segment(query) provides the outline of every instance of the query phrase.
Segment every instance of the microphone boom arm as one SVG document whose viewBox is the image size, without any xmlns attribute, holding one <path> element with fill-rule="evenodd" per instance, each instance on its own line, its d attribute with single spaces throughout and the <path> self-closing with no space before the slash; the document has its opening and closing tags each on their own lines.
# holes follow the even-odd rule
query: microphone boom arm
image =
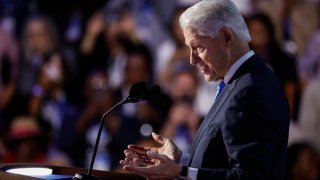
<svg viewBox="0 0 320 180">
<path fill-rule="evenodd" d="M 104 119 L 106 115 L 118 106 L 123 104 L 127 101 L 128 97 L 127 97 L 125 98 L 124 98 L 115 105 L 110 109 L 102 115 L 100 122 L 99 129 L 96 141 L 94 148 L 94 149 L 91 161 L 90 167 L 88 171 L 88 176 L 91 176 L 92 171 L 96 156 L 97 150 L 98 148 L 101 135 L 104 122 Z"/>
<path fill-rule="evenodd" d="M 155 96 L 160 93 L 161 89 L 158 85 L 149 87 L 144 82 L 141 82 L 134 84 L 131 88 L 129 92 L 129 96 L 128 96 L 120 101 L 111 108 L 101 116 L 99 128 L 94 148 L 91 161 L 90 167 L 88 170 L 87 174 L 82 173 L 78 173 L 72 178 L 75 180 L 89 180 L 98 179 L 100 178 L 90 175 L 92 174 L 93 166 L 95 161 L 97 150 L 98 148 L 101 135 L 105 117 L 106 115 L 117 107 L 123 104 L 130 103 L 136 103 L 142 101 L 147 100 L 154 96 Z"/>
</svg>

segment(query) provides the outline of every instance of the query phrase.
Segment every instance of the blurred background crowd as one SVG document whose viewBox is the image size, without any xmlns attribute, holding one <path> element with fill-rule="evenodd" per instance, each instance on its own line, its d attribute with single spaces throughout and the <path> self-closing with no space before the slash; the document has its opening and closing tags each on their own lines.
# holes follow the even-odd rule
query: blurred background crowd
<svg viewBox="0 0 320 180">
<path fill-rule="evenodd" d="M 143 81 L 161 86 L 163 92 L 151 101 L 123 105 L 107 116 L 94 168 L 104 170 L 118 170 L 118 160 L 123 159 L 123 151 L 127 145 L 133 143 L 151 146 L 155 145 L 149 135 L 154 131 L 174 140 L 182 150 L 187 150 L 198 127 L 213 102 L 217 84 L 205 82 L 196 68 L 189 65 L 189 49 L 184 44 L 184 39 L 178 24 L 179 15 L 198 0 L 68 0 L 0 0 L 0 163 L 40 163 L 64 166 L 89 167 L 101 115 L 118 101 L 127 96 L 130 88 L 135 82 Z M 319 179 L 320 125 L 320 0 L 234 0 L 247 22 L 252 38 L 251 47 L 279 78 L 290 104 L 291 117 L 287 164 L 287 179 Z"/>
</svg>

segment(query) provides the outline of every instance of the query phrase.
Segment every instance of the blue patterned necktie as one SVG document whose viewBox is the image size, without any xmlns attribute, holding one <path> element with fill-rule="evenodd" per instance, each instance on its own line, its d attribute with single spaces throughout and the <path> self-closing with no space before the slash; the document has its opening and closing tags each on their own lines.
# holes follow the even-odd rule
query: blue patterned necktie
<svg viewBox="0 0 320 180">
<path fill-rule="evenodd" d="M 217 98 L 225 86 L 226 84 L 225 85 L 224 81 L 221 81 L 218 86 L 217 89 L 216 96 L 215 100 Z"/>
</svg>

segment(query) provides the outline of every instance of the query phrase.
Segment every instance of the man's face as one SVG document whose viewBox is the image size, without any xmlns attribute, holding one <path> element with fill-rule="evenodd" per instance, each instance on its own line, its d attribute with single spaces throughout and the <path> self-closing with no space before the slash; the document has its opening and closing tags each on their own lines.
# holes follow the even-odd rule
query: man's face
<svg viewBox="0 0 320 180">
<path fill-rule="evenodd" d="M 214 38 L 207 36 L 202 36 L 198 35 L 195 31 L 190 28 L 185 28 L 183 32 L 185 40 L 185 44 L 190 48 L 190 64 L 197 65 L 207 81 L 217 81 L 223 78 L 227 70 L 227 51 L 223 44 L 222 39 L 218 37 Z"/>
</svg>

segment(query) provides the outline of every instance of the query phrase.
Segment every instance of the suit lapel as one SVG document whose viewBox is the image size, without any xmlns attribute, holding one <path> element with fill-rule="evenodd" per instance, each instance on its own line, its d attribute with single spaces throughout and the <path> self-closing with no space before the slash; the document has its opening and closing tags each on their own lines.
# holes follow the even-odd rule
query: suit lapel
<svg viewBox="0 0 320 180">
<path fill-rule="evenodd" d="M 190 155 L 189 164 L 194 154 L 195 150 L 199 143 L 201 138 L 203 135 L 206 129 L 213 120 L 223 105 L 225 101 L 228 97 L 231 92 L 235 86 L 235 83 L 231 83 L 233 84 L 227 84 L 225 88 L 222 91 L 220 95 L 219 95 L 214 103 L 210 109 L 207 115 L 201 124 L 196 134 L 190 149 Z"/>
<path fill-rule="evenodd" d="M 210 109 L 207 115 L 201 124 L 201 125 L 198 130 L 192 143 L 190 150 L 190 156 L 188 164 L 189 164 L 190 166 L 191 160 L 200 141 L 200 140 L 209 124 L 214 121 L 218 121 L 214 119 L 217 114 L 221 108 L 223 106 L 225 101 L 229 96 L 232 91 L 236 85 L 237 79 L 244 74 L 248 72 L 252 64 L 253 63 L 257 61 L 257 59 L 258 59 L 256 55 L 254 55 L 243 64 L 240 67 L 236 72 L 229 82 L 218 97 Z"/>
</svg>

